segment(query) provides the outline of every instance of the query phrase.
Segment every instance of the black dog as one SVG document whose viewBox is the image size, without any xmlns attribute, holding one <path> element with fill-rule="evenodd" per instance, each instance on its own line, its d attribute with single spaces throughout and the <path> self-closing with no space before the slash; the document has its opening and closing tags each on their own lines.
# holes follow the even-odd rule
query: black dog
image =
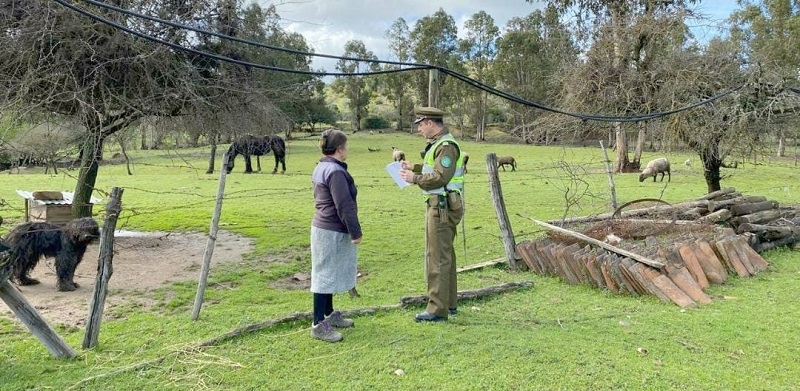
<svg viewBox="0 0 800 391">
<path fill-rule="evenodd" d="M 29 274 L 39 261 L 42 256 L 49 257 L 55 257 L 55 264 L 59 291 L 74 291 L 78 286 L 73 280 L 75 271 L 85 252 L 88 244 L 99 237 L 99 231 L 98 224 L 91 218 L 87 217 L 73 220 L 62 225 L 42 222 L 30 222 L 22 224 L 12 229 L 4 239 L 5 243 L 10 247 L 11 261 L 13 269 L 11 278 L 21 285 L 30 285 L 39 284 L 38 280 L 30 278 Z"/>
</svg>

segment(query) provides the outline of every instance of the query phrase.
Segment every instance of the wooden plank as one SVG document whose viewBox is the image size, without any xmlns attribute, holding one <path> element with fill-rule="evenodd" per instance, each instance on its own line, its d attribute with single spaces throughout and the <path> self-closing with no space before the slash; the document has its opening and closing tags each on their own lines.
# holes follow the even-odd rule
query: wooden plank
<svg viewBox="0 0 800 391">
<path fill-rule="evenodd" d="M 683 260 L 683 262 L 693 278 L 702 289 L 707 289 L 710 285 L 709 281 L 696 255 L 693 244 L 688 244 L 678 248 L 677 253 L 678 251 L 679 258 Z M 673 253 L 675 249 L 671 249 L 667 252 Z M 670 257 L 675 255 L 666 255 Z"/>
<path fill-rule="evenodd" d="M 701 240 L 696 240 L 694 249 L 695 254 L 702 269 L 707 278 L 709 283 L 718 284 L 722 284 L 726 282 L 727 278 L 727 271 L 708 242 Z"/>
<path fill-rule="evenodd" d="M 664 293 L 669 299 L 671 301 L 682 308 L 691 308 L 696 307 L 696 302 L 682 290 L 675 285 L 671 279 L 664 275 L 658 275 L 653 280 L 654 285 Z"/>
<path fill-rule="evenodd" d="M 600 264 L 600 268 L 607 287 L 612 293 L 619 294 L 619 287 L 616 283 L 612 277 L 610 266 L 609 261 L 610 263 L 610 254 L 604 254 L 602 258 L 603 262 Z"/>
<path fill-rule="evenodd" d="M 755 274 L 755 270 L 753 266 L 747 258 L 740 255 L 736 248 L 736 244 L 734 244 L 740 240 L 739 239 L 727 240 L 724 244 L 729 255 L 734 258 L 743 265 L 748 275 L 751 276 Z"/>
<path fill-rule="evenodd" d="M 674 284 L 689 296 L 693 300 L 698 303 L 707 304 L 711 303 L 710 297 L 704 293 L 697 281 L 693 279 L 692 275 L 689 270 L 685 267 L 678 268 L 668 264 L 665 268 L 667 272 L 667 276 L 672 280 Z"/>
<path fill-rule="evenodd" d="M 552 225 L 533 219 L 532 220 L 536 223 L 552 230 L 569 235 L 596 245 L 605 249 L 627 257 L 655 268 L 663 268 L 663 263 L 647 258 L 611 245 L 607 243 L 600 241 L 577 232 L 576 232 Z"/>
<path fill-rule="evenodd" d="M 743 240 L 737 242 L 736 248 L 742 256 L 748 258 L 756 271 L 763 271 L 768 269 L 766 268 L 770 266 L 767 260 L 758 253 Z"/>
<path fill-rule="evenodd" d="M 638 263 L 634 263 L 629 269 L 637 280 L 647 292 L 658 297 L 661 300 L 667 302 L 672 302 L 671 298 L 666 295 L 666 293 L 656 286 L 653 280 L 660 275 L 655 269 L 647 267 L 648 266 Z"/>
<path fill-rule="evenodd" d="M 716 249 L 721 258 L 725 263 L 728 268 L 729 272 L 735 273 L 740 277 L 745 277 L 749 276 L 749 274 L 743 265 L 739 262 L 737 258 L 728 253 L 728 250 L 724 243 L 729 239 L 723 239 L 725 240 L 718 241 L 714 243 Z"/>
<path fill-rule="evenodd" d="M 610 264 L 611 268 L 611 274 L 620 289 L 620 293 L 627 293 L 633 296 L 638 295 L 636 289 L 633 284 L 628 278 L 626 274 L 622 271 L 623 265 L 623 258 L 616 255 L 617 254 L 612 254 L 612 260 Z"/>
<path fill-rule="evenodd" d="M 623 258 L 620 262 L 620 270 L 633 289 L 632 295 L 637 296 L 646 294 L 650 293 L 640 284 L 636 277 L 631 270 L 632 264 L 636 262 L 627 258 Z"/>
<path fill-rule="evenodd" d="M 606 287 L 602 274 L 597 262 L 597 256 L 589 254 L 586 264 L 587 265 L 587 269 L 592 277 L 595 286 L 602 289 Z"/>
<path fill-rule="evenodd" d="M 485 267 L 494 266 L 503 263 L 507 260 L 504 258 L 499 258 L 497 259 L 482 262 L 461 267 L 462 268 L 457 268 L 456 272 L 461 272 L 480 269 Z"/>
</svg>

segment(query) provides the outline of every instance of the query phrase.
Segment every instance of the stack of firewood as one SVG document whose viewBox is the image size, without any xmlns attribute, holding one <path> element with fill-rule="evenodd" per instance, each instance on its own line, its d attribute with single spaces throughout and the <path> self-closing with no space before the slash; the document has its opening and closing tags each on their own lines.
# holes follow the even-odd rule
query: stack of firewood
<svg viewBox="0 0 800 391">
<path fill-rule="evenodd" d="M 730 234 L 713 242 L 701 240 L 685 244 L 676 244 L 670 248 L 657 248 L 658 259 L 640 259 L 626 251 L 607 244 L 600 246 L 592 239 L 585 238 L 589 244 L 582 246 L 575 243 L 568 245 L 556 242 L 548 238 L 536 241 L 526 241 L 517 245 L 517 250 L 530 270 L 543 275 L 557 276 L 571 284 L 586 284 L 620 294 L 640 295 L 653 294 L 663 301 L 672 302 L 682 307 L 694 307 L 698 303 L 709 303 L 712 299 L 703 291 L 713 283 L 718 284 L 724 283 L 730 274 L 746 277 L 767 269 L 768 262 L 752 249 L 742 237 Z M 652 240 L 650 245 L 658 246 Z"/>
</svg>

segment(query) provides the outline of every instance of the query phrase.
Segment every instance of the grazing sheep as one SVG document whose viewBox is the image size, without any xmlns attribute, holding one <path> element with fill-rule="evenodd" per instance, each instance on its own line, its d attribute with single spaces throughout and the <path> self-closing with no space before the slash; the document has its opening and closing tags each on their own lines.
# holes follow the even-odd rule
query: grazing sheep
<svg viewBox="0 0 800 391">
<path fill-rule="evenodd" d="M 690 157 L 689 159 L 688 157 L 684 163 L 685 166 L 690 167 L 691 163 Z"/>
<path fill-rule="evenodd" d="M 661 174 L 661 182 L 666 174 L 668 177 L 668 183 L 671 179 L 670 168 L 670 162 L 665 158 L 659 158 L 648 162 L 646 167 L 639 176 L 639 182 L 643 182 L 645 178 L 653 176 L 655 182 L 657 177 L 660 172 Z"/>
<path fill-rule="evenodd" d="M 505 172 L 505 165 L 510 165 L 512 169 L 512 172 L 516 170 L 516 162 L 514 157 L 510 156 L 502 156 L 504 157 L 499 157 L 497 161 L 497 168 L 501 168 L 501 166 Z"/>
<path fill-rule="evenodd" d="M 397 149 L 396 147 L 392 146 L 392 155 L 393 161 L 397 162 L 406 160 L 405 159 L 405 153 L 401 150 Z"/>
<path fill-rule="evenodd" d="M 464 174 L 467 174 L 467 164 L 469 160 L 469 155 L 465 152 L 462 153 L 463 157 L 463 168 Z"/>
</svg>

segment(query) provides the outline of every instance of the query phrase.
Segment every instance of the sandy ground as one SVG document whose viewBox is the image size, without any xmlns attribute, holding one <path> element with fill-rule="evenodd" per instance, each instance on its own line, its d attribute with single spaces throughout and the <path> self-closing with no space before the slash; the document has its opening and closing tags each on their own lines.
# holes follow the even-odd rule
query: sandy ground
<svg viewBox="0 0 800 391">
<path fill-rule="evenodd" d="M 207 243 L 207 235 L 195 233 L 142 233 L 118 230 L 115 234 L 114 253 L 112 262 L 113 272 L 109 282 L 109 291 L 105 304 L 105 311 L 116 306 L 133 303 L 137 305 L 147 306 L 151 304 L 145 293 L 175 282 L 191 280 L 198 281 Z M 56 278 L 52 259 L 42 259 L 30 276 L 42 282 L 37 285 L 18 287 L 22 294 L 36 309 L 48 323 L 79 327 L 85 326 L 97 274 L 97 262 L 99 255 L 99 243 L 95 242 L 88 248 L 83 260 L 76 270 L 75 281 L 80 287 L 74 292 L 60 292 L 56 290 Z M 220 230 L 211 261 L 212 272 L 215 265 L 240 261 L 243 255 L 251 251 L 253 246 L 252 240 Z M 0 299 L 0 317 L 17 318 L 4 302 Z"/>
</svg>

